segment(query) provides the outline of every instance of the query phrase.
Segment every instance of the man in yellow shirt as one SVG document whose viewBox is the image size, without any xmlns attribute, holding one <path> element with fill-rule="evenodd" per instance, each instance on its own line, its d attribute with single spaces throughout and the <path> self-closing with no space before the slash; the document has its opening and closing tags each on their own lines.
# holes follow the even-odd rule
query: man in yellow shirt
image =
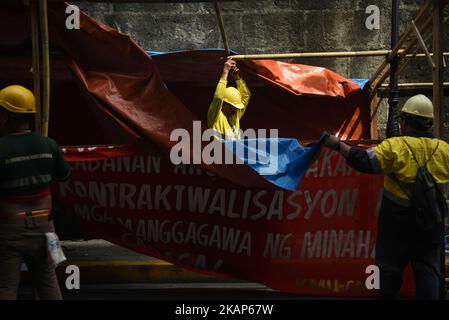
<svg viewBox="0 0 449 320">
<path fill-rule="evenodd" d="M 236 63 L 233 59 L 229 59 L 225 62 L 222 74 L 216 89 L 212 103 L 210 104 L 207 116 L 208 127 L 216 131 L 220 134 L 222 139 L 234 140 L 240 138 L 240 120 L 244 113 L 249 102 L 251 94 L 245 82 L 241 77 Z M 227 80 L 230 71 L 233 75 L 237 85 L 237 89 L 234 87 L 227 87 Z"/>
<path fill-rule="evenodd" d="M 423 95 L 418 95 L 409 99 L 403 106 L 400 116 L 401 136 L 387 139 L 377 146 L 368 150 L 347 145 L 334 136 L 329 136 L 325 141 L 326 146 L 340 152 L 347 160 L 348 164 L 361 172 L 385 175 L 382 203 L 378 219 L 378 230 L 376 246 L 376 264 L 379 268 L 380 278 L 379 298 L 389 299 L 396 298 L 402 284 L 403 271 L 410 261 L 414 270 L 416 286 L 416 298 L 421 299 L 438 299 L 441 288 L 441 265 L 442 261 L 443 226 L 441 222 L 433 223 L 431 228 L 425 229 L 420 226 L 417 211 L 410 204 L 413 185 L 416 179 L 419 167 L 426 166 L 428 171 L 441 189 L 449 182 L 449 144 L 433 137 L 432 133 L 433 119 L 433 103 Z M 440 199 L 439 208 L 440 214 L 447 214 L 444 199 Z M 430 212 L 424 212 L 424 216 L 429 217 Z"/>
</svg>

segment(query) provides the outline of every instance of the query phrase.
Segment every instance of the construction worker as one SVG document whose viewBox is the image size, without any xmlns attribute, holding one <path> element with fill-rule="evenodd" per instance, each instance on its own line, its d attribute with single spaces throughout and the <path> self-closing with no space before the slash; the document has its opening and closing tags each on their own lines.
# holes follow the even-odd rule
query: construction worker
<svg viewBox="0 0 449 320">
<path fill-rule="evenodd" d="M 30 122 L 36 112 L 35 99 L 31 91 L 21 86 L 12 85 L 0 90 L 0 242 L 0 299 L 16 299 L 20 276 L 22 262 L 24 262 L 32 275 L 33 281 L 40 299 L 61 299 L 61 293 L 58 284 L 54 265 L 47 250 L 46 233 L 54 233 L 54 228 L 51 214 L 52 202 L 50 184 L 53 178 L 60 181 L 64 181 L 69 178 L 70 167 L 64 159 L 62 151 L 54 141 L 30 130 Z"/>
<path fill-rule="evenodd" d="M 433 103 L 423 95 L 416 95 L 405 102 L 400 114 L 401 136 L 386 139 L 376 147 L 365 149 L 350 146 L 342 142 L 335 136 L 330 136 L 324 141 L 326 146 L 339 152 L 347 160 L 347 164 L 361 172 L 373 174 L 381 174 L 385 175 L 382 202 L 378 219 L 378 229 L 376 245 L 375 260 L 380 272 L 380 287 L 378 291 L 378 299 L 393 299 L 397 297 L 402 284 L 403 271 L 410 261 L 415 275 L 416 291 L 416 298 L 421 299 L 439 299 L 440 282 L 442 235 L 443 227 L 441 223 L 426 232 L 420 229 L 416 217 L 416 212 L 410 205 L 413 184 L 416 180 L 418 168 L 426 165 L 428 171 L 439 185 L 449 183 L 449 144 L 433 137 L 432 133 L 433 119 Z M 440 211 L 444 213 L 443 206 Z"/>
<path fill-rule="evenodd" d="M 222 138 L 232 140 L 240 138 L 240 120 L 244 113 L 249 102 L 251 94 L 244 80 L 241 78 L 239 70 L 235 61 L 231 59 L 229 59 L 225 62 L 222 74 L 216 89 L 212 103 L 210 105 L 207 116 L 208 127 L 215 130 Z M 229 73 L 232 73 L 237 85 L 237 89 L 234 87 L 227 87 L 227 82 Z"/>
</svg>

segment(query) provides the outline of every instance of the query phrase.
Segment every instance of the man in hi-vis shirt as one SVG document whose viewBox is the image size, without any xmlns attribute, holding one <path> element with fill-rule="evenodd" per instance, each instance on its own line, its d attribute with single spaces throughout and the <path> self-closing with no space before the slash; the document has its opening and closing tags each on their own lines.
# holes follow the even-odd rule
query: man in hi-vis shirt
<svg viewBox="0 0 449 320">
<path fill-rule="evenodd" d="M 384 183 L 382 203 L 378 219 L 378 229 L 376 245 L 376 263 L 380 271 L 380 281 L 379 298 L 388 299 L 397 298 L 403 279 L 403 273 L 407 265 L 411 263 L 415 275 L 416 295 L 417 299 L 438 299 L 440 291 L 441 263 L 441 255 L 443 239 L 442 231 L 443 227 L 441 221 L 431 225 L 428 229 L 422 229 L 415 208 L 411 206 L 412 192 L 419 168 L 425 166 L 441 189 L 449 182 L 449 144 L 434 137 L 432 132 L 434 113 L 432 102 L 423 95 L 417 95 L 407 100 L 400 113 L 401 136 L 386 139 L 376 147 L 365 149 L 347 145 L 334 136 L 329 136 L 325 141 L 326 146 L 338 151 L 342 156 L 346 158 L 349 165 L 361 172 L 384 175 Z M 446 214 L 444 205 L 439 204 L 441 214 Z M 427 218 L 431 216 L 431 212 L 424 212 Z"/>
</svg>

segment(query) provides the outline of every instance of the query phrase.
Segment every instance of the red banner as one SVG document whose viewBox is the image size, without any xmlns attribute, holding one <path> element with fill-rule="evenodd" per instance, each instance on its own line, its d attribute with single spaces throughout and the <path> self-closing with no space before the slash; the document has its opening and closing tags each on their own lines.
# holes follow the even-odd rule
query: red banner
<svg viewBox="0 0 449 320">
<path fill-rule="evenodd" d="M 161 154 L 124 147 L 66 148 L 66 156 L 73 168 L 70 183 L 64 188 L 58 187 L 60 196 L 79 221 L 85 238 L 102 238 L 140 253 L 156 257 L 197 272 L 262 283 L 274 289 L 298 294 L 332 296 L 371 296 L 375 291 L 365 288 L 366 268 L 374 263 L 376 228 L 376 214 L 381 198 L 382 176 L 361 174 L 347 166 L 345 160 L 335 152 L 324 149 L 319 159 L 311 166 L 296 192 L 273 189 L 252 189 L 239 186 L 192 166 L 175 166 Z M 406 281 L 403 292 L 409 294 L 413 292 L 411 281 Z"/>
</svg>

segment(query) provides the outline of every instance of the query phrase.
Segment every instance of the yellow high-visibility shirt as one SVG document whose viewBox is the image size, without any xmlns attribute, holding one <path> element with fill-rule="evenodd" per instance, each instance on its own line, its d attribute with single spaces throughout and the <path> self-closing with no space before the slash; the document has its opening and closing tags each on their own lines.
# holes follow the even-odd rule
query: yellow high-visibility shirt
<svg viewBox="0 0 449 320">
<path fill-rule="evenodd" d="M 418 166 L 409 148 L 404 141 L 405 140 L 412 150 L 420 166 L 424 165 L 427 160 L 427 168 L 438 184 L 445 184 L 449 183 L 449 146 L 445 141 L 429 138 L 419 137 L 401 136 L 387 139 L 377 146 L 367 151 L 375 170 L 385 175 L 384 184 L 384 190 L 397 198 L 409 200 L 409 197 L 405 194 L 404 189 L 411 195 L 412 187 L 418 170 Z M 401 184 L 401 187 L 392 176 L 393 172 Z M 435 148 L 439 142 L 438 149 Z M 435 150 L 435 153 L 431 156 Z"/>
<path fill-rule="evenodd" d="M 251 94 L 244 80 L 237 80 L 236 82 L 238 91 L 240 92 L 241 97 L 244 107 L 243 109 L 239 109 L 229 118 L 222 112 L 222 108 L 224 95 L 227 84 L 227 80 L 220 80 L 217 85 L 213 100 L 209 107 L 207 117 L 208 127 L 215 130 L 222 135 L 222 138 L 232 138 L 232 136 L 239 139 L 240 119 L 243 115 L 249 102 Z"/>
</svg>

